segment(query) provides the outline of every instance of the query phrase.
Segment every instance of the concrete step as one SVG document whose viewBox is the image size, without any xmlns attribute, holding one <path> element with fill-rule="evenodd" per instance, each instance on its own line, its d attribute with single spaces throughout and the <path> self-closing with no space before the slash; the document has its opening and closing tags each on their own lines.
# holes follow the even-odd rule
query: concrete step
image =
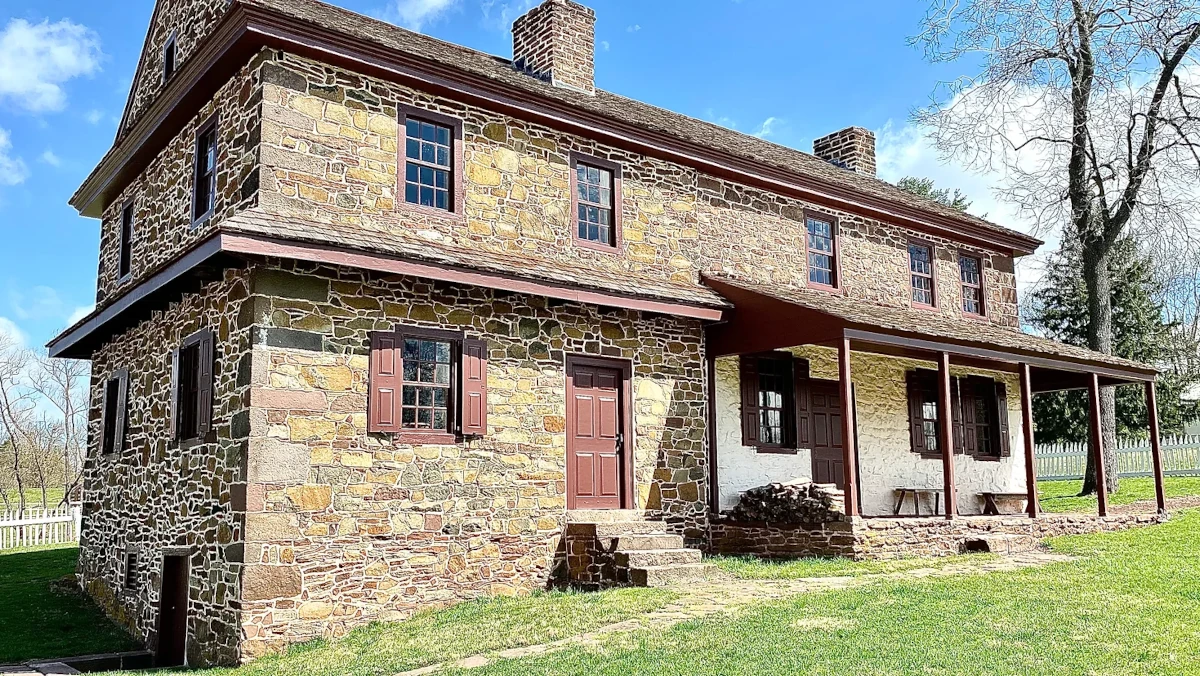
<svg viewBox="0 0 1200 676">
<path fill-rule="evenodd" d="M 615 546 L 614 551 L 619 552 L 647 551 L 656 550 L 678 550 L 683 548 L 683 537 L 677 534 L 655 533 L 630 533 L 615 537 Z"/>
<path fill-rule="evenodd" d="M 632 568 L 643 568 L 659 566 L 697 564 L 702 562 L 702 554 L 699 550 L 682 548 L 621 551 L 615 553 L 615 561 L 618 566 Z"/>
<path fill-rule="evenodd" d="M 634 586 L 641 587 L 660 587 L 703 582 L 707 580 L 711 570 L 715 567 L 710 564 L 694 563 L 690 564 L 640 567 L 629 569 L 629 583 Z"/>
</svg>

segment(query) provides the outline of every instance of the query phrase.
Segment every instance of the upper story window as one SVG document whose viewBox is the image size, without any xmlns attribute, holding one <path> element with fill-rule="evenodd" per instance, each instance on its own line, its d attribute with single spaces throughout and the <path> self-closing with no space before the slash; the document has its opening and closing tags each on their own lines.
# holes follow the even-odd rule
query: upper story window
<svg viewBox="0 0 1200 676">
<path fill-rule="evenodd" d="M 215 117 L 200 128 L 196 138 L 194 161 L 193 214 L 193 224 L 210 217 L 215 208 L 217 163 L 217 129 Z"/>
<path fill-rule="evenodd" d="M 204 329 L 187 338 L 172 354 L 172 411 L 170 421 L 173 439 L 187 441 L 203 439 L 212 428 L 214 352 L 214 343 L 212 330 Z"/>
<path fill-rule="evenodd" d="M 983 316 L 985 312 L 982 282 L 982 264 L 981 259 L 972 256 L 960 255 L 959 259 L 960 275 L 962 294 L 962 309 L 965 314 Z"/>
<path fill-rule="evenodd" d="M 935 306 L 934 264 L 932 246 L 918 243 L 910 243 L 908 249 L 909 257 L 912 301 L 914 305 L 930 307 Z"/>
<path fill-rule="evenodd" d="M 444 210 L 451 210 L 452 149 L 452 129 L 447 126 L 408 117 L 406 121 L 404 199 L 408 203 Z"/>
<path fill-rule="evenodd" d="M 392 432 L 401 434 L 402 440 L 430 443 L 453 442 L 456 434 L 474 436 L 486 434 L 486 375 L 487 347 L 482 341 L 465 339 L 461 333 L 401 326 L 395 332 L 372 333 L 369 375 L 368 430 L 372 432 Z"/>
<path fill-rule="evenodd" d="M 165 44 L 163 50 L 163 82 L 166 83 L 174 74 L 176 70 L 177 60 L 177 34 L 172 33 Z"/>
<path fill-rule="evenodd" d="M 835 241 L 837 225 L 836 219 L 808 214 L 806 218 L 807 232 L 807 245 L 808 275 L 809 283 L 813 285 L 836 288 L 839 282 L 838 278 Z"/>
<path fill-rule="evenodd" d="M 620 242 L 620 213 L 621 169 L 619 165 L 599 159 L 576 154 L 571 157 L 571 181 L 575 219 L 575 231 L 573 235 L 576 242 L 596 249 L 614 251 Z"/>
<path fill-rule="evenodd" d="M 125 444 L 128 392 L 128 370 L 121 369 L 115 372 L 105 383 L 102 405 L 102 421 L 101 452 L 105 455 L 123 452 Z"/>
<path fill-rule="evenodd" d="M 133 221 L 134 217 L 134 203 L 129 203 L 122 211 L 121 215 L 118 250 L 118 279 L 125 279 L 131 271 Z"/>
</svg>

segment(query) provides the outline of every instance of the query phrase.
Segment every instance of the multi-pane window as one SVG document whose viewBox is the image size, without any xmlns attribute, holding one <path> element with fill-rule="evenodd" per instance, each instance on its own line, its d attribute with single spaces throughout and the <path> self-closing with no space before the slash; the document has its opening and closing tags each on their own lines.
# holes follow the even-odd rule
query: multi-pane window
<svg viewBox="0 0 1200 676">
<path fill-rule="evenodd" d="M 131 252 L 134 211 L 133 204 L 129 204 L 123 210 L 121 216 L 119 240 L 118 269 L 118 277 L 123 279 L 131 272 Z"/>
<path fill-rule="evenodd" d="M 960 256 L 959 261 L 962 296 L 962 308 L 964 313 L 974 315 L 984 315 L 982 288 L 982 264 L 979 258 L 968 256 Z"/>
<path fill-rule="evenodd" d="M 204 439 L 212 427 L 214 347 L 214 335 L 210 329 L 203 329 L 184 340 L 181 346 L 174 351 L 172 357 L 172 416 L 170 422 L 174 439 L 188 441 Z"/>
<path fill-rule="evenodd" d="M 611 170 L 578 162 L 576 166 L 577 212 L 577 235 L 579 239 L 611 246 L 615 244 L 614 229 L 614 175 Z"/>
<path fill-rule="evenodd" d="M 404 338 L 402 356 L 403 362 L 402 427 L 406 429 L 447 431 L 449 427 L 452 395 L 451 384 L 452 345 L 449 341 L 418 338 Z"/>
<path fill-rule="evenodd" d="M 992 438 L 992 412 L 995 407 L 994 398 L 987 396 L 987 392 L 974 391 L 970 400 L 973 405 L 974 413 L 975 450 L 978 455 L 993 456 L 998 454 L 993 447 Z M 964 396 L 964 406 L 967 403 Z"/>
<path fill-rule="evenodd" d="M 453 166 L 452 162 L 453 130 L 447 126 L 408 117 L 406 121 L 404 198 L 407 203 L 453 211 L 451 188 Z"/>
<path fill-rule="evenodd" d="M 197 136 L 195 152 L 193 207 L 193 221 L 199 221 L 210 215 L 215 207 L 217 147 L 216 138 L 216 125 L 210 123 L 203 128 Z"/>
<path fill-rule="evenodd" d="M 177 39 L 174 33 L 168 39 L 164 46 L 163 53 L 163 79 L 164 83 L 172 77 L 176 69 L 177 53 Z"/>
<path fill-rule="evenodd" d="M 837 284 L 835 268 L 834 230 L 835 226 L 833 220 L 826 220 L 809 216 L 807 220 L 807 252 L 810 283 L 831 287 Z"/>
<path fill-rule="evenodd" d="M 199 418 L 197 414 L 199 391 L 199 381 L 198 372 L 200 349 L 198 343 L 179 349 L 179 366 L 177 400 L 179 406 L 177 421 L 179 437 L 183 439 L 193 439 L 199 437 L 198 426 Z"/>
<path fill-rule="evenodd" d="M 777 446 L 787 445 L 787 405 L 792 389 L 791 362 L 780 359 L 760 359 L 758 376 L 759 382 L 759 417 L 760 439 L 763 444 Z"/>
<path fill-rule="evenodd" d="M 933 261 L 931 246 L 914 243 L 910 243 L 908 248 L 909 254 L 912 300 L 915 305 L 934 306 Z"/>
<path fill-rule="evenodd" d="M 122 378 L 117 375 L 105 382 L 103 405 L 102 453 L 106 455 L 121 451 L 123 417 L 121 410 L 123 406 L 122 397 Z"/>
<path fill-rule="evenodd" d="M 992 460 L 1009 455 L 1007 415 L 1007 402 L 1004 384 L 982 376 L 951 377 L 950 388 L 951 422 L 956 453 Z M 913 452 L 937 455 L 941 450 L 938 421 L 939 405 L 937 371 L 918 370 L 907 373 L 911 444 Z"/>
</svg>

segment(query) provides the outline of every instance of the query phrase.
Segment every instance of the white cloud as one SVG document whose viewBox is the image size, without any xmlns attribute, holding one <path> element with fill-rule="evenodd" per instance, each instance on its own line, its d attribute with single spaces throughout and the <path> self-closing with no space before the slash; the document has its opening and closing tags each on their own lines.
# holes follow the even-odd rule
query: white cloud
<svg viewBox="0 0 1200 676">
<path fill-rule="evenodd" d="M 10 308 L 13 314 L 20 320 L 37 320 L 51 318 L 59 318 L 66 315 L 66 305 L 56 290 L 48 286 L 38 285 L 25 292 L 16 288 L 9 288 L 8 295 Z"/>
<path fill-rule="evenodd" d="M 76 307 L 67 320 L 67 325 L 71 326 L 90 314 L 95 310 L 95 304 Z"/>
<path fill-rule="evenodd" d="M 503 31 L 510 31 L 512 24 L 517 18 L 526 13 L 538 4 L 541 0 L 482 0 L 480 5 L 484 20 L 484 25 L 492 30 Z"/>
<path fill-rule="evenodd" d="M 392 0 L 384 13 L 384 18 L 392 22 L 414 31 L 420 32 L 425 25 L 436 20 L 458 4 L 459 0 Z"/>
<path fill-rule="evenodd" d="M 22 348 L 28 345 L 29 338 L 19 327 L 16 323 L 4 316 L 0 316 L 0 335 L 5 335 L 10 338 L 15 347 Z"/>
<path fill-rule="evenodd" d="M 629 33 L 633 33 L 641 31 L 642 27 L 638 24 L 634 24 L 626 27 L 626 31 Z"/>
<path fill-rule="evenodd" d="M 609 51 L 610 49 L 610 43 L 607 41 L 600 41 L 600 45 L 603 51 Z"/>
<path fill-rule="evenodd" d="M 100 67 L 101 52 L 99 36 L 89 28 L 65 19 L 52 24 L 48 21 L 32 24 L 23 19 L 11 19 L 0 36 L 0 100 L 7 100 L 17 107 L 32 112 L 60 111 L 66 106 L 66 95 L 61 85 L 72 78 L 97 72 Z"/>
<path fill-rule="evenodd" d="M 775 132 L 774 128 L 777 123 L 782 122 L 777 118 L 772 116 L 763 121 L 758 130 L 751 135 L 761 139 L 767 138 Z"/>
<path fill-rule="evenodd" d="M 92 109 L 85 114 L 85 118 L 89 124 L 96 125 L 100 123 L 104 118 L 104 111 L 97 109 Z"/>
<path fill-rule="evenodd" d="M 24 182 L 28 176 L 27 167 L 21 158 L 10 155 L 12 146 L 9 133 L 6 129 L 0 128 L 0 185 L 16 185 Z"/>
<path fill-rule="evenodd" d="M 46 149 L 40 157 L 41 161 L 51 166 L 56 167 L 61 166 L 61 159 L 50 149 Z"/>
</svg>

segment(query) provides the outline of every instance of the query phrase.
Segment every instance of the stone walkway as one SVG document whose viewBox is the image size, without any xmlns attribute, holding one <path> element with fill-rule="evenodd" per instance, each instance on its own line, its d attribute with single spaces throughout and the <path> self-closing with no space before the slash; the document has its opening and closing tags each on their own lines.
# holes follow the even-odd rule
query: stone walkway
<svg viewBox="0 0 1200 676">
<path fill-rule="evenodd" d="M 521 658 L 551 653 L 578 646 L 598 646 L 613 635 L 644 630 L 664 631 L 679 623 L 720 614 L 733 615 L 745 606 L 812 592 L 855 588 L 883 581 L 896 581 L 983 574 L 1016 570 L 1074 560 L 1069 556 L 1038 551 L 1016 554 L 997 559 L 976 562 L 970 560 L 940 565 L 934 560 L 929 567 L 889 573 L 867 574 L 851 577 L 828 577 L 787 580 L 742 580 L 723 575 L 706 583 L 677 589 L 681 596 L 666 606 L 641 616 L 602 627 L 593 631 L 547 643 L 521 647 L 492 653 L 475 655 L 450 663 L 437 664 L 402 673 L 395 676 L 424 676 L 447 668 L 472 669 L 485 666 L 496 660 Z"/>
<path fill-rule="evenodd" d="M 1109 514 L 1155 514 L 1156 504 L 1154 500 L 1145 500 L 1123 505 L 1110 506 Z M 1167 497 L 1166 506 L 1169 513 L 1184 509 L 1190 509 L 1200 507 L 1200 496 Z"/>
</svg>

